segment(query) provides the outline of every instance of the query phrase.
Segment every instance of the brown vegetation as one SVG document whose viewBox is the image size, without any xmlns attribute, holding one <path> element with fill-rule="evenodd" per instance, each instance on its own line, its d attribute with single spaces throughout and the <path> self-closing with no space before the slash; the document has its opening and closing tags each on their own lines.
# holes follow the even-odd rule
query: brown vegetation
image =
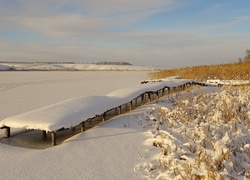
<svg viewBox="0 0 250 180">
<path fill-rule="evenodd" d="M 231 80 L 249 80 L 250 78 L 250 50 L 246 50 L 246 55 L 243 59 L 243 60 L 239 58 L 239 62 L 232 63 L 226 64 L 213 65 L 209 66 L 205 65 L 199 66 L 188 67 L 176 69 L 163 70 L 158 72 L 152 73 L 150 74 L 150 78 L 155 79 L 163 78 L 171 76 L 179 76 L 184 79 L 192 79 L 200 81 L 204 81 L 210 79 Z"/>
</svg>

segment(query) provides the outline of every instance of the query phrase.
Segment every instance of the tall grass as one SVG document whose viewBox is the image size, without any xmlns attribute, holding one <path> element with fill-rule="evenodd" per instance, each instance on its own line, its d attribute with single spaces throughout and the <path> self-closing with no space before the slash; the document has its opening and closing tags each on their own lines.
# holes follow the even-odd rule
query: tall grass
<svg viewBox="0 0 250 180">
<path fill-rule="evenodd" d="M 179 76 L 184 79 L 192 79 L 200 81 L 205 81 L 209 79 L 231 80 L 250 80 L 250 61 L 246 61 L 248 62 L 242 62 L 226 64 L 213 65 L 209 66 L 204 65 L 202 66 L 198 66 L 188 67 L 176 69 L 163 70 L 158 72 L 156 72 L 149 74 L 150 78 L 152 79 L 156 79 L 163 78 L 171 76 Z"/>
</svg>

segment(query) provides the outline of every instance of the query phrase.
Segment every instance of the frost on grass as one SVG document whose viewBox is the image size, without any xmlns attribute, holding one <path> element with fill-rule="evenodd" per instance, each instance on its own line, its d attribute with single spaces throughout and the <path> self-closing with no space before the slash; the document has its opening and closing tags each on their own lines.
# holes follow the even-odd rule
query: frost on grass
<svg viewBox="0 0 250 180">
<path fill-rule="evenodd" d="M 192 90 L 182 93 L 176 94 L 151 109 L 145 114 L 145 118 L 151 123 L 151 128 L 147 133 L 149 137 L 146 142 L 149 146 L 149 151 L 156 153 L 149 158 L 145 158 L 143 163 L 136 166 L 135 170 L 143 174 L 146 178 L 153 179 L 250 179 L 250 109 L 250 87 L 246 88 L 224 88 L 221 92 L 211 93 L 205 93 L 200 90 Z"/>
</svg>

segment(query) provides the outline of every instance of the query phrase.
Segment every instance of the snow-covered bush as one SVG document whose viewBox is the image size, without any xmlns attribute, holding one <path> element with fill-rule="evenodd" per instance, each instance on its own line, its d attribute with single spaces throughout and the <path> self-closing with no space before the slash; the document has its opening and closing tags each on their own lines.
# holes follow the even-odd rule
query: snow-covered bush
<svg viewBox="0 0 250 180">
<path fill-rule="evenodd" d="M 159 149 L 157 156 L 148 163 L 153 164 L 154 168 L 147 172 L 147 176 L 156 179 L 246 179 L 250 178 L 250 131 L 249 127 L 250 121 L 250 87 L 234 88 L 229 88 L 225 88 L 220 92 L 207 94 L 199 90 L 176 94 L 166 100 L 164 105 L 162 103 L 152 109 L 147 113 L 145 113 L 146 119 L 151 120 L 153 127 L 148 133 L 152 135 L 149 139 L 154 147 Z"/>
</svg>

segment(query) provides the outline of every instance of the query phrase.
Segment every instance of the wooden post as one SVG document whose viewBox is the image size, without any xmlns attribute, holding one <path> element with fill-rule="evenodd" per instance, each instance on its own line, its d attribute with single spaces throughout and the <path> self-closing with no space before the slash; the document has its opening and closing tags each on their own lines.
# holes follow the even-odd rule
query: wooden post
<svg viewBox="0 0 250 180">
<path fill-rule="evenodd" d="M 118 109 L 118 114 L 120 115 L 122 113 L 121 106 L 119 106 Z"/>
<path fill-rule="evenodd" d="M 3 127 L 5 131 L 5 137 L 8 138 L 10 137 L 10 127 L 4 126 L 6 127 Z"/>
<path fill-rule="evenodd" d="M 141 96 L 141 105 L 143 105 L 145 97 L 145 96 L 144 92 Z"/>
<path fill-rule="evenodd" d="M 158 102 L 159 98 L 159 91 L 157 91 L 156 94 L 156 102 Z"/>
<path fill-rule="evenodd" d="M 52 146 L 55 146 L 56 144 L 56 132 L 51 132 L 51 136 Z"/>
<path fill-rule="evenodd" d="M 168 87 L 168 94 L 169 96 L 171 92 L 171 88 L 169 87 Z"/>
<path fill-rule="evenodd" d="M 84 132 L 85 130 L 85 122 L 82 122 L 81 125 L 81 132 Z"/>
<path fill-rule="evenodd" d="M 43 129 L 42 134 L 43 141 L 46 141 L 47 139 L 47 134 L 45 130 L 44 131 Z"/>
<path fill-rule="evenodd" d="M 103 113 L 103 117 L 102 121 L 104 122 L 106 119 L 106 112 Z"/>
<path fill-rule="evenodd" d="M 162 96 L 165 96 L 165 88 L 163 88 L 162 91 Z"/>
<path fill-rule="evenodd" d="M 151 102 L 151 92 L 149 92 L 148 95 L 148 102 Z"/>
<path fill-rule="evenodd" d="M 130 111 L 131 111 L 133 107 L 133 103 L 134 102 L 130 101 L 130 109 L 129 107 Z"/>
</svg>

